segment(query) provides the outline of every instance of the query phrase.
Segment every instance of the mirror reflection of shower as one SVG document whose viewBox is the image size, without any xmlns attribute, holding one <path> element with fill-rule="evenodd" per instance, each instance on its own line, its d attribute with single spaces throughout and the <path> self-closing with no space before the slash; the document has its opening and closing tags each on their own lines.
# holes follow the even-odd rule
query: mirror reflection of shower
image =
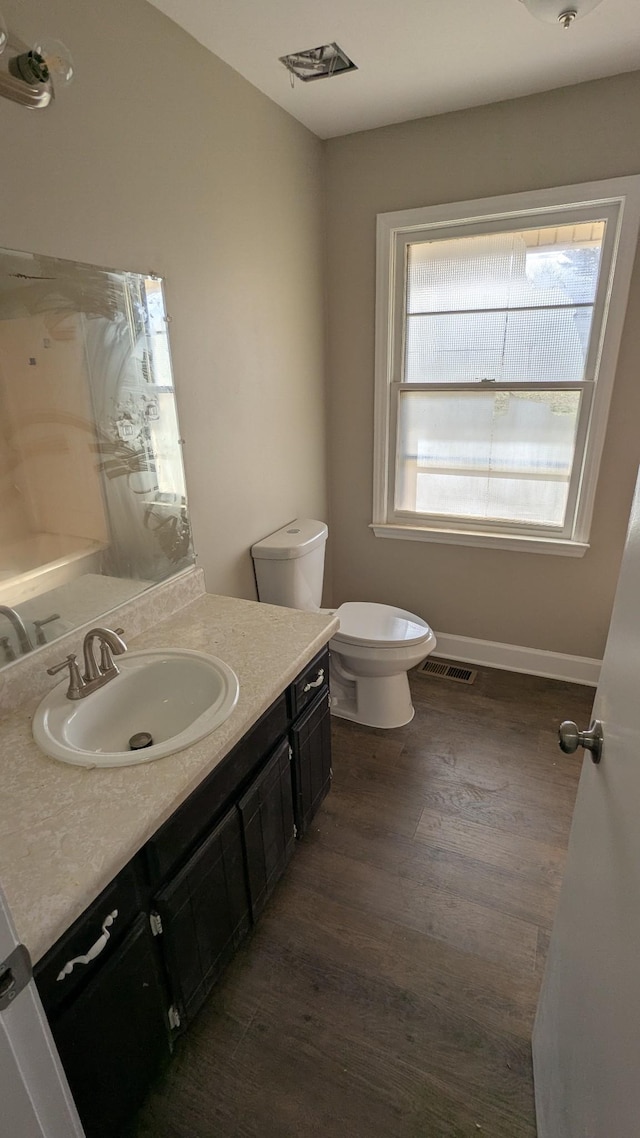
<svg viewBox="0 0 640 1138">
<path fill-rule="evenodd" d="M 36 648 L 194 563 L 162 281 L 156 276 L 110 271 L 31 254 L 0 250 L 0 666 L 25 653 L 25 643 Z M 3 608 L 17 612 L 18 623 Z M 18 621 L 26 628 L 26 643 Z"/>
</svg>

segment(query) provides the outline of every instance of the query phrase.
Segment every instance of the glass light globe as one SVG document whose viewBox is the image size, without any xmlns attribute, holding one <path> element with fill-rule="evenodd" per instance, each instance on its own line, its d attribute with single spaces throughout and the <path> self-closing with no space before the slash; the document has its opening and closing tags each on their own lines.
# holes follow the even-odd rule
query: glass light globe
<svg viewBox="0 0 640 1138">
<path fill-rule="evenodd" d="M 598 6 L 603 0 L 521 0 L 533 16 L 543 21 L 556 24 L 560 23 L 567 27 L 576 19 L 583 17 Z M 567 17 L 567 22 L 563 22 L 563 17 Z"/>
<path fill-rule="evenodd" d="M 33 50 L 44 60 L 51 79 L 56 90 L 68 85 L 72 80 L 74 73 L 73 61 L 69 50 L 61 41 L 47 38 L 39 41 L 34 46 Z"/>
<path fill-rule="evenodd" d="M 70 53 L 64 44 L 57 40 L 41 39 L 32 49 L 9 58 L 8 67 L 11 74 L 31 85 L 52 83 L 55 91 L 69 84 L 73 76 L 73 64 Z"/>
<path fill-rule="evenodd" d="M 2 12 L 0 10 L 0 54 L 2 53 L 7 45 L 8 39 L 8 27 Z"/>
</svg>

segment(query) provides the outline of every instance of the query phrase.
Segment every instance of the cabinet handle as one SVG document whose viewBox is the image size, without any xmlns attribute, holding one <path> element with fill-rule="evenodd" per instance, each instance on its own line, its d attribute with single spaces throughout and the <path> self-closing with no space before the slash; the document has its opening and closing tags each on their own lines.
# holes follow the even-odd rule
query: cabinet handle
<svg viewBox="0 0 640 1138">
<path fill-rule="evenodd" d="M 89 949 L 86 954 L 74 958 L 66 963 L 57 977 L 57 982 L 61 981 L 72 972 L 76 964 L 86 965 L 96 958 L 105 948 L 110 937 L 109 928 L 118 916 L 118 910 L 114 910 L 105 919 L 102 925 L 102 934 L 94 944 Z"/>
<path fill-rule="evenodd" d="M 306 693 L 313 689 L 317 688 L 323 684 L 324 680 L 324 669 L 320 669 L 317 676 L 316 680 L 306 684 L 303 689 L 303 693 Z"/>
</svg>

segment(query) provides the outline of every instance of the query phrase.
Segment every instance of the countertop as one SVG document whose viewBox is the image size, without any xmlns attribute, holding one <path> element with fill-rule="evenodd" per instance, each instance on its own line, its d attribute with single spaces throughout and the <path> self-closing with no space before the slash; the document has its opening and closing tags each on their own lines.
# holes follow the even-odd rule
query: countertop
<svg viewBox="0 0 640 1138">
<path fill-rule="evenodd" d="M 36 962 L 231 749 L 339 627 L 332 615 L 309 613 L 225 597 L 205 594 L 156 626 L 128 642 L 131 650 L 172 646 L 208 652 L 225 660 L 239 676 L 239 701 L 227 721 L 206 738 L 186 750 L 151 763 L 125 768 L 89 769 L 67 765 L 43 755 L 32 739 L 31 722 L 39 696 L 0 718 L 0 879 L 20 938 Z"/>
</svg>

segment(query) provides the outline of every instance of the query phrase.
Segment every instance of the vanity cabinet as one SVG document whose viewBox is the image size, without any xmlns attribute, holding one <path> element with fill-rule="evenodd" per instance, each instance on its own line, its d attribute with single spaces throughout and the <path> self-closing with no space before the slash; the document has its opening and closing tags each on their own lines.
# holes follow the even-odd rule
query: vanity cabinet
<svg viewBox="0 0 640 1138">
<path fill-rule="evenodd" d="M 176 1032 L 185 1030 L 264 907 L 294 851 L 295 837 L 303 835 L 330 785 L 331 769 L 328 685 L 328 653 L 326 649 L 317 656 L 157 832 L 36 967 L 35 978 L 88 1138 L 115 1138 L 143 1100 L 155 1072 L 170 1055 Z"/>
</svg>

